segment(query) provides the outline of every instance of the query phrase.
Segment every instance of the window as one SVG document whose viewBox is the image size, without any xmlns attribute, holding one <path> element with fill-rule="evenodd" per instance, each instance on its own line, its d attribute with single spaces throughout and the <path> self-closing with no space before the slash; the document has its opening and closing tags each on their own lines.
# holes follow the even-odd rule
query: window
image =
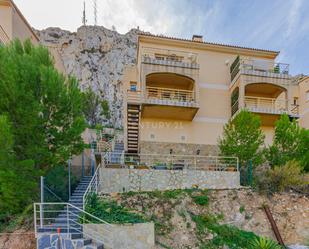
<svg viewBox="0 0 309 249">
<path fill-rule="evenodd" d="M 154 134 L 150 134 L 150 138 L 153 139 L 155 139 L 155 135 Z"/>
<path fill-rule="evenodd" d="M 296 97 L 294 97 L 293 101 L 293 105 L 298 105 L 298 98 Z"/>
<path fill-rule="evenodd" d="M 130 91 L 137 91 L 137 83 L 135 82 L 130 82 Z"/>
<path fill-rule="evenodd" d="M 306 94 L 306 101 L 309 101 L 309 91 L 307 91 Z"/>
</svg>

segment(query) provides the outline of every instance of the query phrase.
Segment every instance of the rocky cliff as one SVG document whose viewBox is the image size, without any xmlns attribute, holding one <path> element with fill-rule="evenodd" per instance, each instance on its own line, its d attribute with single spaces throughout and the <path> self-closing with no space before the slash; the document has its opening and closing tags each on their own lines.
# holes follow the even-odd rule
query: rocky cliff
<svg viewBox="0 0 309 249">
<path fill-rule="evenodd" d="M 107 121 L 119 128 L 122 126 L 122 107 L 123 103 L 122 88 L 122 78 L 125 65 L 134 64 L 136 60 L 137 36 L 138 30 L 134 29 L 123 35 L 115 31 L 110 30 L 100 26 L 82 26 L 74 33 L 56 28 L 49 28 L 37 32 L 40 39 L 43 44 L 56 49 L 59 53 L 64 66 L 64 70 L 67 75 L 74 75 L 80 82 L 81 89 L 85 89 L 89 87 L 102 99 L 108 100 L 111 114 L 111 121 Z"/>
</svg>

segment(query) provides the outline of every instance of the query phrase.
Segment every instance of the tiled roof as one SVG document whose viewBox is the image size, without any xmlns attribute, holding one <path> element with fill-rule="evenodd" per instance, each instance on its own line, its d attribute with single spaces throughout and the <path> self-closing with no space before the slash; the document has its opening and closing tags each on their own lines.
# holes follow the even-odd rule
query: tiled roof
<svg viewBox="0 0 309 249">
<path fill-rule="evenodd" d="M 162 35 L 156 35 L 146 32 L 144 32 L 140 31 L 139 34 L 140 35 L 152 37 L 156 38 L 160 38 L 174 40 L 189 42 L 195 43 L 198 44 L 203 44 L 217 46 L 227 47 L 231 48 L 242 49 L 258 51 L 263 52 L 274 53 L 279 54 L 280 52 L 281 51 L 277 51 L 262 49 L 254 48 L 241 46 L 235 45 L 218 43 L 208 42 L 202 41 L 204 42 L 198 41 L 194 41 L 190 39 L 180 38 Z"/>
</svg>

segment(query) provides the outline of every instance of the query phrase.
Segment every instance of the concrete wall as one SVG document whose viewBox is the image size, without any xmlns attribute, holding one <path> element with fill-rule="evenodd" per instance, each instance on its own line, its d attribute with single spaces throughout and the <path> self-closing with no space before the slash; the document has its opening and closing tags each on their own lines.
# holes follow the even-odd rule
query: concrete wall
<svg viewBox="0 0 309 249">
<path fill-rule="evenodd" d="M 217 171 L 186 170 L 153 170 L 131 169 L 114 169 L 102 168 L 100 172 L 99 194 L 119 192 L 138 191 L 170 190 L 175 189 L 184 189 L 196 186 L 203 189 L 207 188 L 210 189 L 227 189 L 238 188 L 240 185 L 240 179 L 239 172 Z"/>
<path fill-rule="evenodd" d="M 113 249 L 126 249 L 130 248 L 139 249 L 151 249 L 155 246 L 155 242 L 154 223 L 150 223 L 128 224 L 123 225 L 113 224 L 112 227 L 108 225 L 102 224 L 85 224 L 83 227 L 84 232 L 92 235 L 94 241 L 97 235 L 99 240 L 111 240 L 113 244 Z M 112 239 L 107 237 L 106 231 L 106 229 L 111 230 L 112 234 Z M 106 245 L 104 249 L 109 249 Z"/>
</svg>

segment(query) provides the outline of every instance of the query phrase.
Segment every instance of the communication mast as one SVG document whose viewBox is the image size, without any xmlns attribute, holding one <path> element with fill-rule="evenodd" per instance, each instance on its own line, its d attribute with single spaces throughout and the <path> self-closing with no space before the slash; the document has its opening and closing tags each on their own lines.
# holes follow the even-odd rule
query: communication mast
<svg viewBox="0 0 309 249">
<path fill-rule="evenodd" d="M 86 17 L 86 5 L 84 0 L 83 7 L 83 14 L 82 21 L 84 26 L 85 26 L 87 22 Z"/>
<path fill-rule="evenodd" d="M 94 6 L 94 25 L 97 26 L 97 0 L 93 0 Z"/>
</svg>

